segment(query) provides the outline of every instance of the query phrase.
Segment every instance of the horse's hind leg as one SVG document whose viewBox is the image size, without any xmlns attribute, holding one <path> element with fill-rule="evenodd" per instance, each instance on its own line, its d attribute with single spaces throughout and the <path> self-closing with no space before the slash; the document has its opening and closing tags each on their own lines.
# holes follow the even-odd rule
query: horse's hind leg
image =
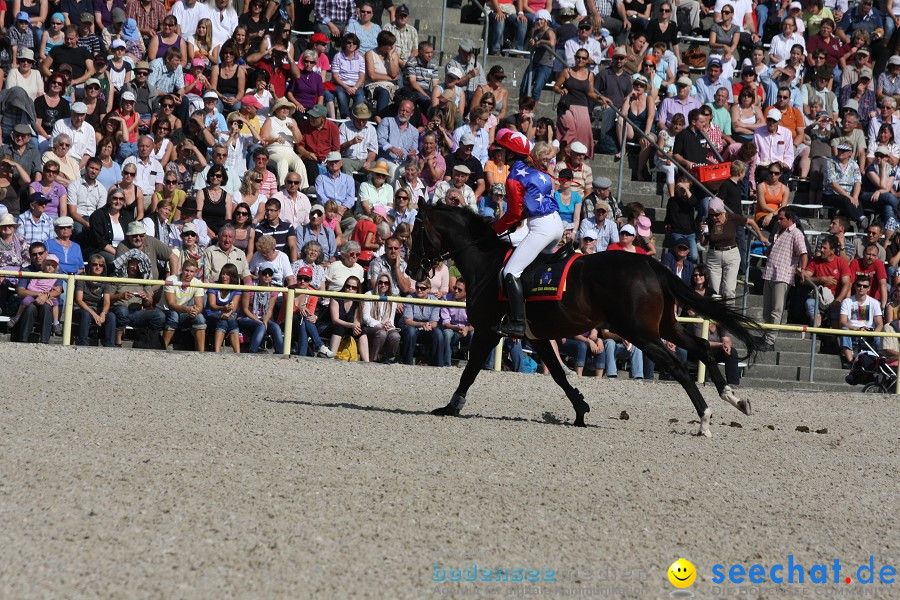
<svg viewBox="0 0 900 600">
<path fill-rule="evenodd" d="M 660 339 L 655 337 L 642 339 L 630 339 L 634 343 L 660 367 L 670 373 L 681 385 L 687 393 L 693 404 L 700 418 L 700 429 L 699 434 L 708 437 L 712 437 L 710 426 L 711 412 L 702 395 L 684 365 L 662 343 Z"/>
<path fill-rule="evenodd" d="M 433 415 L 442 416 L 459 416 L 461 410 L 465 404 L 468 390 L 474 382 L 490 352 L 496 347 L 500 340 L 500 335 L 486 329 L 481 329 L 474 332 L 469 352 L 469 359 L 461 377 L 458 386 L 449 403 L 445 406 L 431 411 Z"/>
<path fill-rule="evenodd" d="M 550 341 L 546 340 L 531 340 L 531 344 L 538 353 L 542 361 L 548 368 L 553 379 L 563 390 L 575 409 L 576 415 L 574 426 L 585 427 L 584 415 L 590 411 L 590 407 L 578 389 L 573 387 L 569 382 Z"/>
<path fill-rule="evenodd" d="M 716 388 L 720 398 L 732 405 L 746 415 L 751 415 L 751 406 L 749 400 L 739 400 L 733 389 L 727 382 L 720 371 L 708 341 L 690 334 L 680 326 L 676 326 L 672 336 L 666 338 L 687 351 L 690 358 L 700 361 L 707 367 L 707 371 Z"/>
</svg>

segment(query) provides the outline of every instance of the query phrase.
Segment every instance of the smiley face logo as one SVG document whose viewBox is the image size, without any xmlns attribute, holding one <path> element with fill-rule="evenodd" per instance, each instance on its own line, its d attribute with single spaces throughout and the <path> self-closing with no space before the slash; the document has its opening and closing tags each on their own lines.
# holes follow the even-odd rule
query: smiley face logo
<svg viewBox="0 0 900 600">
<path fill-rule="evenodd" d="M 686 588 L 692 585 L 696 578 L 697 571 L 693 564 L 684 558 L 680 558 L 671 565 L 667 572 L 668 577 L 672 585 L 678 588 Z"/>
</svg>

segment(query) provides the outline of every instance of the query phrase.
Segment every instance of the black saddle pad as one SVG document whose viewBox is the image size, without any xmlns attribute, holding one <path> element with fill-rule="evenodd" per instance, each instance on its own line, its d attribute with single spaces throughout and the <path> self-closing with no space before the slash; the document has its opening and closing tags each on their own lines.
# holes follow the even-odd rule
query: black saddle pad
<svg viewBox="0 0 900 600">
<path fill-rule="evenodd" d="M 568 243 L 552 254 L 542 254 L 530 265 L 524 271 L 521 278 L 526 301 L 557 301 L 561 299 L 565 289 L 565 280 L 571 264 L 582 255 L 575 252 L 573 243 Z M 504 292 L 501 285 L 500 300 L 508 300 Z"/>
</svg>

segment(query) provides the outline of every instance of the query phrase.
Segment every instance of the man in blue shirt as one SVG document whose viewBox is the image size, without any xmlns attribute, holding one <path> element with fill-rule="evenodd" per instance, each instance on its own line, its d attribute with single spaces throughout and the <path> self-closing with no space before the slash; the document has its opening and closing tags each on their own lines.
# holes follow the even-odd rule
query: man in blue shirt
<svg viewBox="0 0 900 600">
<path fill-rule="evenodd" d="M 334 261 L 337 249 L 336 246 L 335 234 L 333 230 L 324 226 L 324 216 L 325 208 L 320 204 L 315 204 L 311 206 L 310 215 L 310 222 L 306 225 L 302 226 L 297 232 L 297 243 L 301 250 L 306 243 L 311 242 L 317 242 L 320 246 L 324 262 L 326 266 Z"/>
<path fill-rule="evenodd" d="M 697 80 L 694 84 L 697 99 L 702 104 L 713 103 L 715 99 L 715 94 L 718 89 L 726 89 L 728 93 L 728 100 L 729 104 L 733 103 L 733 93 L 729 82 L 721 79 L 722 67 L 722 62 L 720 58 L 716 57 L 712 57 L 707 66 L 707 74 Z"/>
<path fill-rule="evenodd" d="M 342 172 L 343 162 L 341 152 L 333 151 L 326 156 L 326 173 L 318 177 L 315 184 L 316 194 L 319 203 L 323 205 L 329 200 L 336 202 L 339 206 L 346 208 L 341 218 L 341 227 L 344 228 L 345 219 L 352 218 L 354 207 L 356 203 L 355 183 L 351 175 Z M 355 224 L 355 218 L 351 224 L 348 220 L 349 229 L 343 229 L 349 232 Z"/>
<path fill-rule="evenodd" d="M 416 127 L 409 123 L 415 108 L 412 100 L 403 100 L 398 108 L 396 117 L 384 117 L 377 128 L 379 151 L 379 157 L 397 165 L 409 159 L 414 159 L 417 152 L 419 137 L 419 133 Z"/>
</svg>

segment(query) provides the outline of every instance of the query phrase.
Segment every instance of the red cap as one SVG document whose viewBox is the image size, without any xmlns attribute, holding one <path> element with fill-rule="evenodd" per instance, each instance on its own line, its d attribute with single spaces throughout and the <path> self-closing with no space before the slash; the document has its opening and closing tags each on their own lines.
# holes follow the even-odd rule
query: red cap
<svg viewBox="0 0 900 600">
<path fill-rule="evenodd" d="M 297 275 L 300 276 L 306 276 L 312 278 L 313 274 L 313 269 L 309 266 L 302 266 L 298 271 Z"/>
<path fill-rule="evenodd" d="M 496 143 L 513 152 L 518 154 L 529 155 L 532 148 L 531 142 L 520 132 L 515 132 L 507 130 L 495 139 Z"/>
<path fill-rule="evenodd" d="M 258 109 L 262 109 L 263 107 L 262 105 L 255 96 L 251 94 L 246 94 L 241 100 L 241 104 L 246 106 L 250 106 Z"/>
<path fill-rule="evenodd" d="M 317 43 L 328 44 L 330 41 L 328 37 L 321 33 L 315 33 L 311 38 L 311 43 L 313 44 Z"/>
</svg>

